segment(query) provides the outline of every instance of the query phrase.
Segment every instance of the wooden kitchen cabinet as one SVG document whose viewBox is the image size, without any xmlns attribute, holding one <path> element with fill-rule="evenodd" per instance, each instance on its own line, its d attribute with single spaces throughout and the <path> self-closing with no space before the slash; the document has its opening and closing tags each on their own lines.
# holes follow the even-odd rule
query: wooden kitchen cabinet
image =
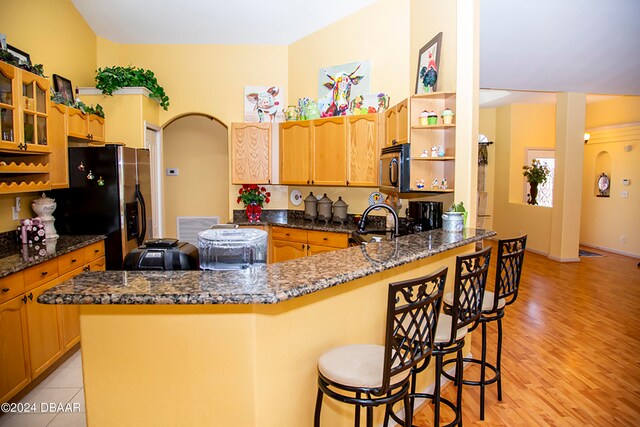
<svg viewBox="0 0 640 427">
<path fill-rule="evenodd" d="M 29 360 L 28 338 L 27 328 L 26 305 L 20 296 L 0 304 L 0 402 L 6 402 L 27 385 L 31 380 L 31 374 Z"/>
<path fill-rule="evenodd" d="M 53 103 L 51 107 L 49 120 L 51 153 L 49 158 L 52 166 L 50 173 L 50 181 L 52 189 L 69 188 L 68 165 L 68 141 L 66 131 L 66 116 L 67 106 Z"/>
<path fill-rule="evenodd" d="M 67 107 L 67 136 L 70 137 L 95 141 L 104 141 L 105 131 L 105 122 L 103 118 L 95 115 L 83 113 L 81 110 L 75 108 Z"/>
<path fill-rule="evenodd" d="M 58 313 L 57 306 L 53 305 L 38 304 L 37 299 L 44 291 L 58 284 L 58 280 L 52 280 L 40 286 L 25 294 L 28 328 L 28 336 L 31 372 L 32 378 L 36 377 L 57 360 L 62 354 L 62 342 L 60 334 Z"/>
<path fill-rule="evenodd" d="M 232 162 L 232 184 L 245 184 L 249 183 L 260 184 L 271 184 L 272 180 L 272 124 L 268 123 L 232 123 L 231 128 Z"/>
<path fill-rule="evenodd" d="M 284 227 L 271 226 L 270 262 L 273 263 L 314 255 L 320 253 L 338 250 L 348 247 L 348 235 L 345 233 L 325 232 Z"/>
<path fill-rule="evenodd" d="M 279 135 L 280 167 L 280 183 L 294 185 L 306 185 L 311 183 L 310 174 L 310 157 L 311 143 L 312 121 L 293 121 L 280 124 Z"/>
<path fill-rule="evenodd" d="M 334 117 L 314 120 L 313 124 L 311 160 L 311 185 L 346 185 L 347 175 L 347 155 L 346 132 L 345 117 Z"/>
<path fill-rule="evenodd" d="M 385 111 L 384 115 L 385 119 L 385 136 L 384 146 L 400 144 L 409 142 L 408 137 L 408 100 L 406 99 Z"/>
<path fill-rule="evenodd" d="M 348 116 L 347 120 L 348 126 L 348 170 L 346 184 L 349 186 L 378 186 L 378 167 L 380 154 L 378 144 L 378 113 L 358 116 Z"/>
</svg>

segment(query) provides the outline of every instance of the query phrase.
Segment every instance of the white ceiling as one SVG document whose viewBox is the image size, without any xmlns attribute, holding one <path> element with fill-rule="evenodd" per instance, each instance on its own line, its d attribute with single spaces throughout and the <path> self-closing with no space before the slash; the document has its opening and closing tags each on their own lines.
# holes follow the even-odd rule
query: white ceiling
<svg viewBox="0 0 640 427">
<path fill-rule="evenodd" d="M 556 104 L 556 92 L 543 92 L 523 91 L 501 90 L 481 89 L 479 96 L 479 104 L 481 108 L 492 108 L 506 105 L 522 103 L 531 104 Z M 614 98 L 617 96 L 588 94 L 586 97 L 587 104 L 603 101 Z"/>
<path fill-rule="evenodd" d="M 591 93 L 640 95 L 640 0 L 480 0 L 480 88 L 553 92 L 570 91 Z M 270 44 L 287 45 L 379 0 L 199 0 L 71 0 L 97 35 L 119 43 L 161 44 Z"/>
<path fill-rule="evenodd" d="M 377 1 L 373 0 L 341 0 L 337 2 L 317 0 L 107 0 L 72 0 L 76 8 L 97 35 L 118 43 L 137 44 L 259 44 L 288 45 Z"/>
</svg>

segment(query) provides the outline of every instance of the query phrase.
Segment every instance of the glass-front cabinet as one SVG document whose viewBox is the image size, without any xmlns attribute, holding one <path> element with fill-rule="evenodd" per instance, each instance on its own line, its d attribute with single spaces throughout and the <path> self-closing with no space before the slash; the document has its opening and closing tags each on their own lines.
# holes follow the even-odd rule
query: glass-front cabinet
<svg viewBox="0 0 640 427">
<path fill-rule="evenodd" d="M 17 115 L 18 111 L 17 107 L 16 94 L 18 91 L 17 69 L 3 62 L 0 62 L 0 147 L 13 149 L 17 148 L 16 138 L 17 128 Z"/>
<path fill-rule="evenodd" d="M 19 101 L 19 105 L 22 116 L 22 131 L 20 135 L 22 139 L 19 144 L 19 149 L 34 152 L 51 152 L 48 140 L 47 120 L 49 111 L 49 82 L 43 78 L 21 70 L 21 98 Z"/>
</svg>

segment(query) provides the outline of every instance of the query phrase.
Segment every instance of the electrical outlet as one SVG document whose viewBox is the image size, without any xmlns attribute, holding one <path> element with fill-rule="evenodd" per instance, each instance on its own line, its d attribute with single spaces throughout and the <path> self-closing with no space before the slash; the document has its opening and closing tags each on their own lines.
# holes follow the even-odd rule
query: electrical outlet
<svg viewBox="0 0 640 427">
<path fill-rule="evenodd" d="M 621 197 L 624 198 L 628 198 L 628 191 L 622 191 L 621 193 Z"/>
<path fill-rule="evenodd" d="M 21 198 L 16 196 L 15 200 L 15 204 L 12 208 L 12 218 L 15 222 L 15 220 L 19 220 L 19 216 L 21 208 Z"/>
<path fill-rule="evenodd" d="M 620 238 L 620 242 L 623 244 L 625 244 L 627 240 L 626 236 L 624 235 L 623 234 Z"/>
<path fill-rule="evenodd" d="M 177 168 L 167 168 L 166 171 L 166 175 L 169 176 L 178 176 L 179 174 L 179 169 Z"/>
</svg>

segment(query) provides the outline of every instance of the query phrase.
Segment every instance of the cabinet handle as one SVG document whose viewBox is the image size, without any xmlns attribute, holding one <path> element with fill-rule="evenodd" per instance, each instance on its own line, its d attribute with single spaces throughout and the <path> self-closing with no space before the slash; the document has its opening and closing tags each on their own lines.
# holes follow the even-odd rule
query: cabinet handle
<svg viewBox="0 0 640 427">
<path fill-rule="evenodd" d="M 268 180 L 268 184 L 271 184 L 271 180 L 269 178 Z"/>
<path fill-rule="evenodd" d="M 349 186 L 349 182 L 347 179 L 346 184 L 348 186 Z"/>
<path fill-rule="evenodd" d="M 310 184 L 310 182 L 311 181 L 307 180 L 307 184 Z"/>
<path fill-rule="evenodd" d="M 10 290 L 10 288 L 3 288 L 2 291 L 4 293 L 9 292 Z"/>
<path fill-rule="evenodd" d="M 41 272 L 42 277 L 43 276 L 46 276 L 48 273 L 48 271 L 45 271 Z"/>
<path fill-rule="evenodd" d="M 72 259 L 71 262 L 74 263 L 78 261 L 76 259 Z"/>
<path fill-rule="evenodd" d="M 305 247 L 305 244 L 302 244 L 302 248 L 304 251 Z"/>
<path fill-rule="evenodd" d="M 310 245 L 307 244 L 307 249 L 310 250 Z"/>
<path fill-rule="evenodd" d="M 323 237 L 323 240 L 326 241 L 329 239 L 327 237 Z"/>
<path fill-rule="evenodd" d="M 25 143 L 20 143 L 22 144 L 18 144 L 19 151 L 20 150 L 26 151 L 27 149 L 27 144 Z"/>
<path fill-rule="evenodd" d="M 312 179 L 311 184 L 314 184 L 314 180 L 313 181 Z"/>
<path fill-rule="evenodd" d="M 94 253 L 98 253 L 100 250 L 99 249 L 95 249 L 94 252 Z"/>
<path fill-rule="evenodd" d="M 290 236 L 290 234 L 289 233 L 285 233 L 286 236 Z"/>
<path fill-rule="evenodd" d="M 27 297 L 25 294 L 25 297 L 24 295 L 22 299 L 20 300 L 24 301 L 22 302 L 26 304 L 27 302 Z"/>
<path fill-rule="evenodd" d="M 86 265 L 83 267 L 83 271 L 90 271 L 90 266 L 88 265 Z"/>
<path fill-rule="evenodd" d="M 391 145 L 396 145 L 398 143 L 396 139 L 392 139 L 391 143 L 393 144 Z"/>
<path fill-rule="evenodd" d="M 33 293 L 29 292 L 31 293 L 28 295 L 29 300 L 33 300 Z"/>
</svg>

